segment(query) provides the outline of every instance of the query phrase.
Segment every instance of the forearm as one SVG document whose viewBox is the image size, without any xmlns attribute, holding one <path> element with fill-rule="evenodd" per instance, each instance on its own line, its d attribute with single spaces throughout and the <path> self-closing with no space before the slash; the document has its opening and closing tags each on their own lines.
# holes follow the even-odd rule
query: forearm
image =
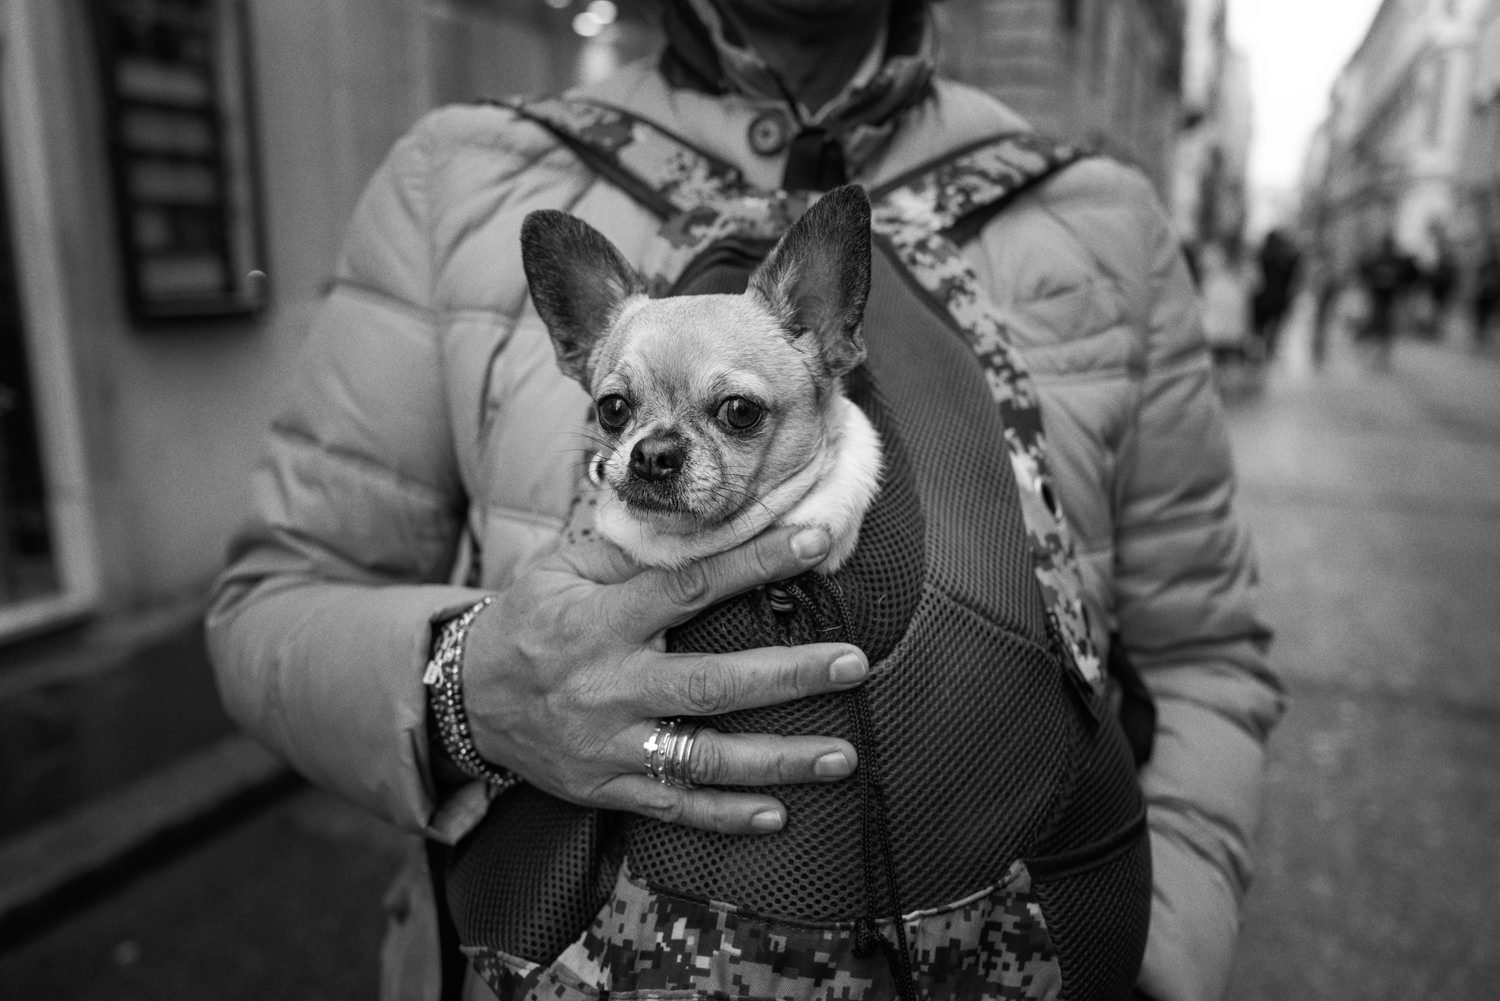
<svg viewBox="0 0 1500 1001">
<path fill-rule="evenodd" d="M 1222 998 L 1231 970 L 1243 898 L 1253 873 L 1255 842 L 1262 807 L 1266 736 L 1281 710 L 1280 689 L 1258 668 L 1259 654 L 1250 642 L 1223 645 L 1229 659 L 1152 666 L 1147 675 L 1157 705 L 1158 725 L 1152 758 L 1140 775 L 1148 804 L 1154 871 L 1152 926 L 1141 983 L 1157 1001 Z"/>
<path fill-rule="evenodd" d="M 472 604 L 475 592 L 441 585 L 374 586 L 349 583 L 310 582 L 304 578 L 271 575 L 259 577 L 238 565 L 219 582 L 208 619 L 208 636 L 222 698 L 231 717 L 313 783 L 336 792 L 406 830 L 450 840 L 483 812 L 482 787 L 465 787 L 440 797 L 430 767 L 423 671 L 430 655 L 432 625 Z"/>
</svg>

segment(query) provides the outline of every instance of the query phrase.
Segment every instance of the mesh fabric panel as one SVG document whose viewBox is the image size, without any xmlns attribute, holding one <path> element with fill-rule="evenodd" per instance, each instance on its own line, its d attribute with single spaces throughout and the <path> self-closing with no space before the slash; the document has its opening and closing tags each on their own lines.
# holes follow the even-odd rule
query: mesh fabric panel
<svg viewBox="0 0 1500 1001">
<path fill-rule="evenodd" d="M 449 907 L 462 942 L 502 948 L 516 955 L 539 960 L 555 956 L 586 928 L 612 891 L 618 866 L 618 851 L 611 851 L 616 814 L 582 808 L 553 798 L 523 783 L 493 803 L 484 821 L 450 853 L 446 885 Z"/>
<path fill-rule="evenodd" d="M 1132 996 L 1149 928 L 1152 876 L 1149 841 L 1144 826 L 1123 850 L 1095 866 L 1080 869 L 1049 879 L 1039 879 L 1032 885 L 1057 953 L 1062 979 L 1061 997 L 1067 1001 L 1128 1001 Z"/>
<path fill-rule="evenodd" d="M 1124 732 L 1113 717 L 1105 719 L 1079 748 L 1072 779 L 1062 788 L 1050 830 L 1040 838 L 1035 847 L 1037 854 L 1051 854 L 1074 851 L 1082 846 L 1106 840 L 1141 816 L 1145 808 L 1143 795 L 1136 780 L 1134 759 Z"/>
<path fill-rule="evenodd" d="M 990 885 L 1047 830 L 1085 725 L 1049 638 L 997 408 L 972 352 L 884 256 L 877 253 L 865 327 L 870 381 L 880 390 L 852 393 L 883 435 L 889 460 L 881 494 L 850 563 L 834 577 L 852 609 L 847 638 L 871 654 L 874 666 L 866 687 L 880 745 L 894 861 L 905 907 L 924 908 L 950 902 Z M 627 820 L 631 868 L 653 883 L 698 898 L 732 901 L 756 913 L 803 921 L 851 920 L 864 911 L 857 782 L 768 788 L 789 807 L 789 825 L 775 836 L 730 838 L 639 818 Z M 758 592 L 670 634 L 673 649 L 728 649 L 818 638 L 804 616 L 776 617 Z M 827 696 L 713 718 L 709 723 L 725 732 L 818 733 L 848 736 L 841 696 Z M 883 617 L 877 611 L 895 607 L 903 614 Z"/>
</svg>

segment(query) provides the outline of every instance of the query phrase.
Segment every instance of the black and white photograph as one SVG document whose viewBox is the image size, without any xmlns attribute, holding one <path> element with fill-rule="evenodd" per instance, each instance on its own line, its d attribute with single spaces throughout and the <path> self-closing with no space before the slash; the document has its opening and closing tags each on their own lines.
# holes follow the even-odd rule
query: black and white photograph
<svg viewBox="0 0 1500 1001">
<path fill-rule="evenodd" d="M 43 1001 L 1483 1001 L 1500 992 L 1500 0 L 0 0 L 0 999 Z"/>
</svg>

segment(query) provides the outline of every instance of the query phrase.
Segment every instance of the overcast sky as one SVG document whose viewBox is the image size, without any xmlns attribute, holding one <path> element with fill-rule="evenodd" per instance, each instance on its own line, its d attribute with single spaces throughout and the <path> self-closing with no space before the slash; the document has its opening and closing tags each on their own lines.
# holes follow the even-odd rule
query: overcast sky
<svg viewBox="0 0 1500 1001">
<path fill-rule="evenodd" d="M 1254 134 L 1250 167 L 1251 186 L 1262 189 L 1288 189 L 1297 183 L 1308 140 L 1326 113 L 1331 85 L 1364 36 L 1382 0 L 1229 0 L 1231 38 L 1248 57 L 1254 112 Z"/>
</svg>

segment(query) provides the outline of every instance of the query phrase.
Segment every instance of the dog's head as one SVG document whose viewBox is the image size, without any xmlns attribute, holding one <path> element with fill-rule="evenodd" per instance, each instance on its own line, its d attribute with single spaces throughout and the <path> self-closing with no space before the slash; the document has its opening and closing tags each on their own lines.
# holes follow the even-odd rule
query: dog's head
<svg viewBox="0 0 1500 1001">
<path fill-rule="evenodd" d="M 846 185 L 822 197 L 786 233 L 750 277 L 746 293 L 691 295 L 649 300 L 643 279 L 603 235 L 572 215 L 547 209 L 529 214 L 522 227 L 523 262 L 535 305 L 549 328 L 560 368 L 590 392 L 602 448 L 604 480 L 635 517 L 660 532 L 687 534 L 733 519 L 809 464 L 828 443 L 831 402 L 841 391 L 842 377 L 863 360 L 862 319 L 870 284 L 870 206 L 863 189 Z"/>
</svg>

